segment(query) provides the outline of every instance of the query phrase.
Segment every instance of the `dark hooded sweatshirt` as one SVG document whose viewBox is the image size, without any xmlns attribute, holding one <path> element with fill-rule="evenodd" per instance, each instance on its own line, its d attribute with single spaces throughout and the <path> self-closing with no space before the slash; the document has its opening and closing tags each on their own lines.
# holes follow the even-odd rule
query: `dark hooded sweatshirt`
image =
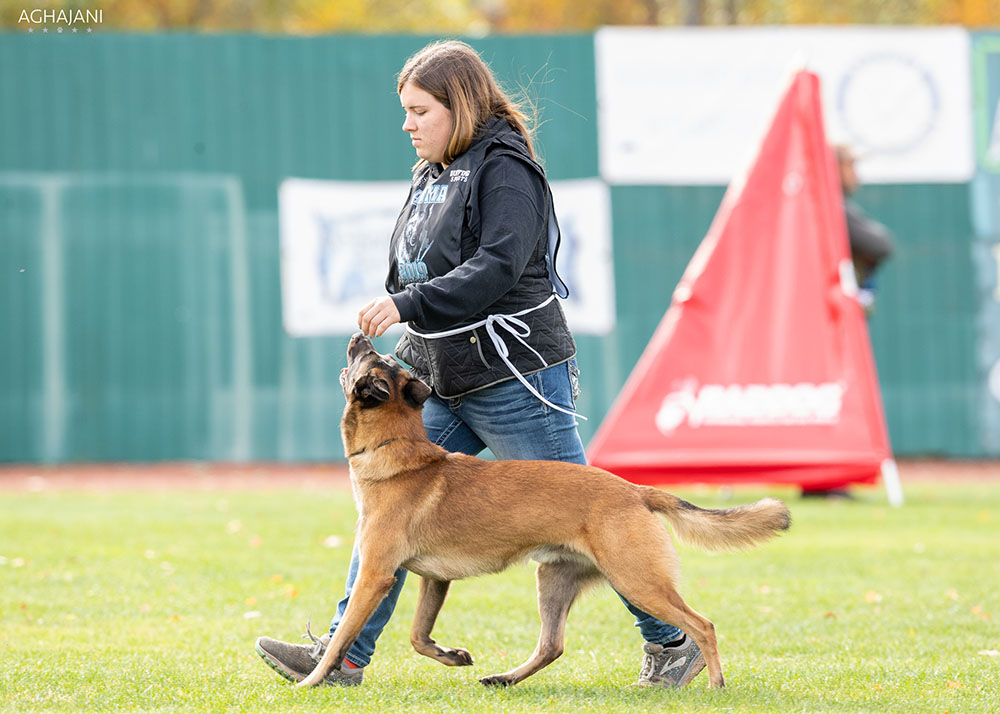
<svg viewBox="0 0 1000 714">
<path fill-rule="evenodd" d="M 515 377 L 482 326 L 445 337 L 427 338 L 413 333 L 434 334 L 476 324 L 491 315 L 511 315 L 543 304 L 556 289 L 565 298 L 565 288 L 554 269 L 559 236 L 552 206 L 552 196 L 542 168 L 530 155 L 522 137 L 503 119 L 489 119 L 468 149 L 443 170 L 440 164 L 421 163 L 414 172 L 410 193 L 395 226 L 390 247 L 390 266 L 386 287 L 409 330 L 395 347 L 397 356 L 412 367 L 415 374 L 429 383 L 440 397 L 451 398 Z M 502 328 L 497 330 L 509 350 L 508 358 L 523 376 L 565 361 L 575 355 L 575 345 L 558 301 L 519 316 L 530 332 L 522 341 Z"/>
</svg>

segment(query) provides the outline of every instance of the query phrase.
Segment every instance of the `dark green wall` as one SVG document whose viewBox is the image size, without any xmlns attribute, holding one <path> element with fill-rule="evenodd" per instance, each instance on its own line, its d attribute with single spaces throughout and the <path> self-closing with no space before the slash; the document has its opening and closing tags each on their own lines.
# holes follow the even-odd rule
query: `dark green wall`
<svg viewBox="0 0 1000 714">
<path fill-rule="evenodd" d="M 403 133 L 393 78 L 405 59 L 430 37 L 352 36 L 305 38 L 194 35 L 53 37 L 0 33 L 0 335 L 0 461 L 209 460 L 325 460 L 342 458 L 338 426 L 343 401 L 338 382 L 346 338 L 290 339 L 281 327 L 277 187 L 287 177 L 351 180 L 398 180 L 407 178 L 413 151 Z M 977 423 L 968 187 L 964 186 L 880 186 L 865 188 L 858 199 L 898 234 L 899 252 L 884 272 L 879 306 L 871 324 L 893 444 L 899 454 L 984 455 Z M 609 337 L 579 336 L 585 439 L 591 436 L 669 303 L 671 291 L 715 213 L 722 187 L 612 187 L 618 326 Z M 590 35 L 472 39 L 510 90 L 525 86 L 540 115 L 538 142 L 552 179 L 592 177 L 598 173 L 593 41 Z"/>
</svg>

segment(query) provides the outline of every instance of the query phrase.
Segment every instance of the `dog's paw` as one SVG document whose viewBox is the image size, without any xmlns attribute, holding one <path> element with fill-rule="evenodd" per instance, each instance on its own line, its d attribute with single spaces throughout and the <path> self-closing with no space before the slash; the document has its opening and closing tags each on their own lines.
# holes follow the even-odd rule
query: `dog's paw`
<svg viewBox="0 0 1000 714">
<path fill-rule="evenodd" d="M 492 675 L 479 679 L 480 683 L 486 686 L 496 686 L 500 687 L 513 685 L 514 681 L 512 676 L 505 674 L 500 674 L 498 675 Z"/>
<path fill-rule="evenodd" d="M 473 658 L 470 652 L 462 648 L 441 648 L 440 661 L 449 666 L 468 666 L 473 665 Z"/>
</svg>

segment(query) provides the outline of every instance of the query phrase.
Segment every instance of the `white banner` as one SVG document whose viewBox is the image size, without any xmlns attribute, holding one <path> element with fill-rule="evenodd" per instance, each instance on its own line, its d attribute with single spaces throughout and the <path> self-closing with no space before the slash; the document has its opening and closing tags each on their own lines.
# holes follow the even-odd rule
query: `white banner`
<svg viewBox="0 0 1000 714">
<path fill-rule="evenodd" d="M 409 191 L 408 182 L 344 182 L 291 179 L 282 182 L 279 192 L 283 321 L 286 331 L 293 336 L 348 335 L 357 331 L 357 312 L 372 299 L 386 294 L 384 284 L 388 269 L 389 242 L 395 221 Z M 611 238 L 610 194 L 606 185 L 598 179 L 552 182 L 556 212 L 563 235 L 557 263 L 558 271 L 570 289 L 570 298 L 562 303 L 571 327 L 577 333 L 604 334 L 614 326 L 614 295 Z"/>
<path fill-rule="evenodd" d="M 968 33 L 960 28 L 770 27 L 766 28 L 603 28 L 596 34 L 596 66 L 599 115 L 600 172 L 607 182 L 621 184 L 727 184 L 743 167 L 772 114 L 790 71 L 803 65 L 821 76 L 827 136 L 834 143 L 849 143 L 862 158 L 857 169 L 863 182 L 968 182 L 974 169 Z"/>
</svg>

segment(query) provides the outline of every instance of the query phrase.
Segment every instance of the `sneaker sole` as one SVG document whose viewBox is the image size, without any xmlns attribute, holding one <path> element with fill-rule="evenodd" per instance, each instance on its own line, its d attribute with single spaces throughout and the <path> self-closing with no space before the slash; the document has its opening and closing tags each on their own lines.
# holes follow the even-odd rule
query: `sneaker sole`
<svg viewBox="0 0 1000 714">
<path fill-rule="evenodd" d="M 292 671 L 285 667 L 279 662 L 272 658 L 271 655 L 264 650 L 260 643 L 262 638 L 258 638 L 255 644 L 255 650 L 265 663 L 281 676 L 289 681 L 297 683 L 305 679 L 305 675 Z"/>
<path fill-rule="evenodd" d="M 678 688 L 684 687 L 692 681 L 705 667 L 705 662 L 702 653 L 699 651 L 698 655 L 697 655 L 689 668 L 677 685 Z"/>
</svg>

